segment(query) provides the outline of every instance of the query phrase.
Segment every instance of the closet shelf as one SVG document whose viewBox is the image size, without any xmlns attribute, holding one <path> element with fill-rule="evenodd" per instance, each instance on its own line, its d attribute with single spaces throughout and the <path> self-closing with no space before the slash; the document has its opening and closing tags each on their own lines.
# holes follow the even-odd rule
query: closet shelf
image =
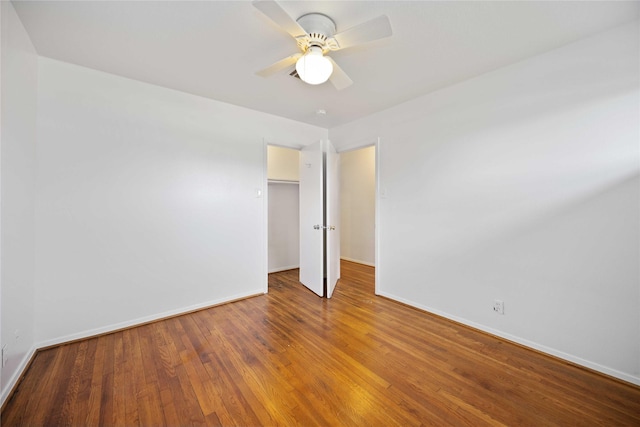
<svg viewBox="0 0 640 427">
<path fill-rule="evenodd" d="M 293 184 L 298 185 L 299 183 L 299 181 L 281 180 L 277 180 L 269 179 L 268 182 L 270 184 Z"/>
</svg>

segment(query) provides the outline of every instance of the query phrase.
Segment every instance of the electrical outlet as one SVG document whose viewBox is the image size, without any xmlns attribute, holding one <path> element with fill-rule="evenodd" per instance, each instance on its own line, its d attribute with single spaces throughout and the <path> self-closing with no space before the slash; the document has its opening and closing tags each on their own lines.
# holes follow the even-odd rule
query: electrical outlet
<svg viewBox="0 0 640 427">
<path fill-rule="evenodd" d="M 497 313 L 502 315 L 506 314 L 504 312 L 504 302 L 501 300 L 496 299 L 494 302 L 493 310 Z"/>
<path fill-rule="evenodd" d="M 8 360 L 8 345 L 6 344 L 2 347 L 1 351 L 2 355 L 2 367 L 3 369 L 6 365 Z"/>
</svg>

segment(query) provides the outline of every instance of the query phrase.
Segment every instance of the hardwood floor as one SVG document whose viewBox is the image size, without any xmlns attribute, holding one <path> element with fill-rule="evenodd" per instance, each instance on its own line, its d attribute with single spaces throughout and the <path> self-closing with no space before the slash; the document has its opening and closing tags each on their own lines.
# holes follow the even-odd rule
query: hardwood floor
<svg viewBox="0 0 640 427">
<path fill-rule="evenodd" d="M 546 426 L 551 425 L 640 425 L 640 389 L 539 354 L 445 320 L 374 295 L 373 268 L 342 261 L 343 277 L 331 300 L 320 299 L 297 283 L 297 270 L 269 275 L 269 295 L 260 296 L 39 352 L 2 414 L 2 426 L 114 425 L 147 426 L 223 425 L 228 426 L 289 425 L 319 426 L 472 425 Z"/>
</svg>

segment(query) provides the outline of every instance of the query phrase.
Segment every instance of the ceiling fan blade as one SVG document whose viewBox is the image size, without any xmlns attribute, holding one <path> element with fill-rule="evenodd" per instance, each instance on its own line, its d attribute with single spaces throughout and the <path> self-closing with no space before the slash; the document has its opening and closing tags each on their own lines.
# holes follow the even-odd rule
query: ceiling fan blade
<svg viewBox="0 0 640 427">
<path fill-rule="evenodd" d="M 281 28 L 295 38 L 306 35 L 306 31 L 274 0 L 254 0 L 251 4 Z"/>
<path fill-rule="evenodd" d="M 296 62 L 302 55 L 302 53 L 299 53 L 292 55 L 281 60 L 255 73 L 262 77 L 268 77 L 296 63 Z"/>
<path fill-rule="evenodd" d="M 333 71 L 329 79 L 334 86 L 337 90 L 341 90 L 353 84 L 353 82 L 351 79 L 344 71 L 331 57 L 325 56 L 332 63 L 333 67 Z"/>
<path fill-rule="evenodd" d="M 372 41 L 391 36 L 392 32 L 391 26 L 388 18 L 385 14 L 378 17 L 336 34 L 333 38 L 337 43 L 338 47 L 331 50 L 338 50 L 366 43 Z"/>
</svg>

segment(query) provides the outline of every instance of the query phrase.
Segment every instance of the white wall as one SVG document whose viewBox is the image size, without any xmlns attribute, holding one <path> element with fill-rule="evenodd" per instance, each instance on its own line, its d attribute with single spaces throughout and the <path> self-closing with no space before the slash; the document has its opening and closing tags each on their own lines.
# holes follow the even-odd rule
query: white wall
<svg viewBox="0 0 640 427">
<path fill-rule="evenodd" d="M 371 146 L 366 148 L 340 153 L 340 173 L 341 233 L 341 243 L 340 252 L 343 259 L 370 265 L 375 265 L 375 147 Z"/>
<path fill-rule="evenodd" d="M 265 190 L 264 140 L 297 147 L 328 136 L 326 130 L 238 107 L 40 57 L 39 64 L 39 93 L 36 228 L 36 313 L 37 340 L 43 343 L 53 343 L 189 309 L 266 291 L 267 281 L 265 199 L 256 197 L 256 189 Z"/>
<path fill-rule="evenodd" d="M 34 225 L 37 77 L 37 57 L 33 46 L 10 2 L 2 1 L 0 5 L 2 21 L 1 30 L 1 113 L 0 158 L 1 212 L 0 216 L 1 240 L 0 248 L 1 258 L 0 290 L 1 310 L 1 345 L 7 345 L 8 363 L 1 371 L 2 403 L 34 350 Z"/>
<path fill-rule="evenodd" d="M 361 139 L 380 137 L 379 184 L 387 198 L 380 200 L 379 224 L 380 244 L 378 293 L 480 328 L 635 383 L 640 385 L 639 168 L 639 36 L 636 22 L 489 73 L 330 131 L 330 138 L 339 149 Z M 492 312 L 493 299 L 505 300 L 505 316 Z"/>
<path fill-rule="evenodd" d="M 268 267 L 270 272 L 282 271 L 299 267 L 299 185 L 286 183 L 269 183 L 268 188 L 269 221 L 268 230 Z"/>
</svg>

